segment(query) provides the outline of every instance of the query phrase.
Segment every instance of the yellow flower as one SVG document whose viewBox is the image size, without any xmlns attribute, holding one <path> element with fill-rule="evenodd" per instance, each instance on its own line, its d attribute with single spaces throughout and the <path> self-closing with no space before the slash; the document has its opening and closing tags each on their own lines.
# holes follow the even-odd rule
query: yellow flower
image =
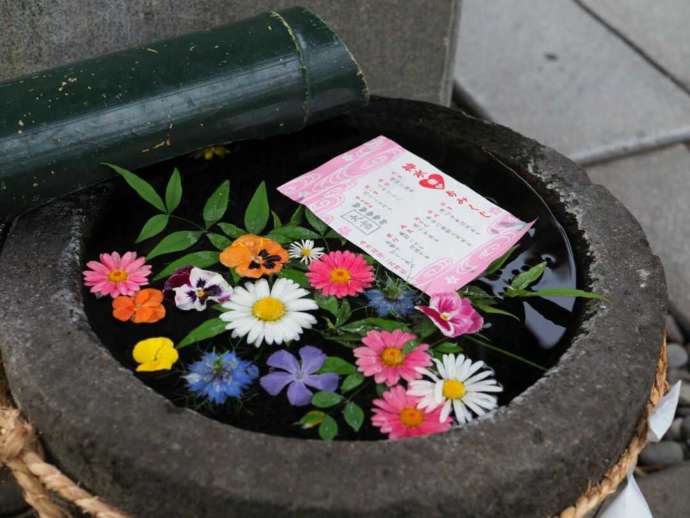
<svg viewBox="0 0 690 518">
<path fill-rule="evenodd" d="M 210 146 L 200 150 L 193 155 L 196 159 L 202 158 L 205 160 L 212 160 L 216 156 L 222 158 L 226 155 L 230 153 L 230 150 L 223 146 Z"/>
<path fill-rule="evenodd" d="M 135 361 L 140 364 L 135 370 L 139 372 L 147 372 L 163 370 L 170 370 L 173 364 L 178 360 L 179 356 L 178 352 L 175 348 L 172 340 L 164 337 L 155 337 L 139 341 L 135 346 L 132 354 Z"/>
</svg>

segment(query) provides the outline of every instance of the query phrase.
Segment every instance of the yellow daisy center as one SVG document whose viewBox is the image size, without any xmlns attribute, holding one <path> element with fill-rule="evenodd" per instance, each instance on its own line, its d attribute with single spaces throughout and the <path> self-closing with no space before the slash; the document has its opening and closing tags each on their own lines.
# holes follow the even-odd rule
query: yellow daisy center
<svg viewBox="0 0 690 518">
<path fill-rule="evenodd" d="M 274 297 L 268 297 L 262 298 L 255 302 L 252 308 L 252 314 L 258 319 L 264 321 L 276 321 L 282 318 L 285 314 L 285 306 L 282 301 Z"/>
<path fill-rule="evenodd" d="M 303 257 L 307 257 L 311 256 L 312 250 L 311 248 L 306 248 L 306 247 L 301 249 L 300 254 Z"/>
<path fill-rule="evenodd" d="M 343 268 L 334 268 L 330 273 L 330 277 L 331 281 L 337 284 L 344 284 L 351 280 L 351 273 L 347 269 Z"/>
<path fill-rule="evenodd" d="M 424 416 L 423 412 L 416 408 L 412 407 L 408 407 L 401 410 L 399 415 L 400 421 L 402 424 L 408 427 L 416 427 L 420 425 L 424 422 Z"/>
<path fill-rule="evenodd" d="M 385 365 L 390 366 L 395 366 L 400 365 L 403 361 L 403 354 L 401 350 L 393 347 L 386 347 L 382 352 L 380 356 L 381 360 Z"/>
<path fill-rule="evenodd" d="M 460 381 L 456 380 L 445 380 L 443 385 L 443 389 L 442 393 L 445 398 L 454 400 L 462 398 L 466 392 L 464 383 Z"/>
<path fill-rule="evenodd" d="M 128 275 L 126 271 L 120 269 L 116 269 L 109 272 L 107 277 L 110 282 L 122 282 L 127 280 L 128 279 Z"/>
</svg>

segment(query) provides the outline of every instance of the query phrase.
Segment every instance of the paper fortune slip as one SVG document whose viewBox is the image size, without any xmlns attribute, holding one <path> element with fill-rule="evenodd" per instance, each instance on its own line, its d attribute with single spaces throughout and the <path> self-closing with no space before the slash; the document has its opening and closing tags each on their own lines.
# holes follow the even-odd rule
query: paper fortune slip
<svg viewBox="0 0 690 518">
<path fill-rule="evenodd" d="M 304 205 L 342 236 L 369 254 L 384 266 L 412 285 L 429 295 L 457 290 L 481 274 L 491 263 L 510 249 L 531 227 L 532 223 L 525 223 L 427 162 L 383 135 L 334 158 L 321 166 L 282 185 L 277 189 L 293 200 Z"/>
</svg>

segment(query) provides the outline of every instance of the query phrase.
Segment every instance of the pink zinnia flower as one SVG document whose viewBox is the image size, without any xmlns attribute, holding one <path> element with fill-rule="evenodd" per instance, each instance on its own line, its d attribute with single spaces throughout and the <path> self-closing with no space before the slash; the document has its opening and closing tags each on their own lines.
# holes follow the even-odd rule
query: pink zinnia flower
<svg viewBox="0 0 690 518">
<path fill-rule="evenodd" d="M 151 272 L 151 266 L 145 264 L 145 257 L 137 258 L 136 252 L 127 252 L 121 256 L 116 251 L 111 254 L 100 254 L 100 261 L 90 261 L 86 264 L 89 269 L 83 272 L 85 285 L 91 288 L 91 292 L 99 296 L 109 295 L 114 298 L 118 296 L 131 296 L 140 290 L 141 286 L 148 284 L 148 277 Z"/>
<path fill-rule="evenodd" d="M 366 376 L 373 376 L 376 383 L 385 383 L 389 386 L 393 386 L 402 378 L 409 382 L 423 377 L 416 369 L 430 366 L 433 361 L 427 352 L 429 344 L 420 344 L 413 350 L 406 355 L 403 350 L 406 343 L 415 339 L 416 335 L 399 330 L 391 331 L 370 331 L 362 340 L 364 347 L 355 348 L 353 352 L 357 359 L 356 363 L 360 371 Z"/>
<path fill-rule="evenodd" d="M 416 308 L 430 318 L 434 324 L 438 327 L 445 336 L 452 337 L 456 337 L 465 334 L 472 334 L 477 332 L 483 328 L 483 318 L 473 307 L 471 303 L 468 299 L 463 298 L 454 292 L 440 294 L 434 295 L 431 297 L 429 306 L 416 306 Z"/>
<path fill-rule="evenodd" d="M 318 260 L 312 262 L 306 275 L 312 287 L 320 290 L 324 295 L 329 296 L 333 295 L 338 298 L 355 295 L 362 292 L 371 285 L 374 279 L 373 269 L 365 260 L 361 254 L 355 254 L 349 251 L 334 251 L 323 256 Z"/>
<path fill-rule="evenodd" d="M 450 429 L 452 421 L 448 416 L 441 422 L 440 415 L 442 407 L 431 410 L 417 408 L 421 398 L 408 395 L 403 387 L 399 385 L 383 393 L 382 399 L 373 400 L 374 409 L 372 419 L 372 424 L 388 435 L 390 439 L 396 439 L 430 435 L 444 432 Z"/>
</svg>

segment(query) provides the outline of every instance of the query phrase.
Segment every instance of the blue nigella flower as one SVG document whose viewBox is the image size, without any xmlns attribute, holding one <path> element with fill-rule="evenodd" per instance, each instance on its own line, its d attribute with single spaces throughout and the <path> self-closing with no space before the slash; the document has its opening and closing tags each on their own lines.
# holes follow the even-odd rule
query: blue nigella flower
<svg viewBox="0 0 690 518">
<path fill-rule="evenodd" d="M 187 388 L 192 392 L 200 396 L 204 396 L 212 402 L 218 404 L 224 403 L 228 397 L 240 397 L 245 388 L 259 376 L 258 368 L 253 363 L 241 359 L 233 352 L 227 352 L 220 354 L 213 352 L 206 352 L 199 361 L 192 363 L 189 367 L 189 373 L 183 377 L 187 380 Z"/>
<path fill-rule="evenodd" d="M 364 295 L 368 300 L 370 305 L 376 312 L 378 316 L 383 317 L 390 315 L 401 318 L 407 316 L 414 310 L 415 302 L 417 297 L 414 291 L 403 286 L 396 286 L 390 285 L 383 289 L 372 289 L 365 292 Z"/>
</svg>

